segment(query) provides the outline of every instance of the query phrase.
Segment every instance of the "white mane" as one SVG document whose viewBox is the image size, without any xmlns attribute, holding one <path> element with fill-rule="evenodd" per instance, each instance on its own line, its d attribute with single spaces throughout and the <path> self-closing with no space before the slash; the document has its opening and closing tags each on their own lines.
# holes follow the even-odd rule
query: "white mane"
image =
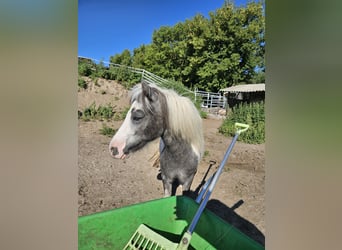
<svg viewBox="0 0 342 250">
<path fill-rule="evenodd" d="M 169 118 L 169 125 L 172 133 L 179 136 L 191 144 L 194 150 L 198 155 L 200 159 L 203 155 L 204 147 L 204 142 L 202 126 L 202 120 L 196 108 L 189 98 L 180 96 L 172 90 L 160 89 L 165 96 L 167 101 Z"/>
</svg>

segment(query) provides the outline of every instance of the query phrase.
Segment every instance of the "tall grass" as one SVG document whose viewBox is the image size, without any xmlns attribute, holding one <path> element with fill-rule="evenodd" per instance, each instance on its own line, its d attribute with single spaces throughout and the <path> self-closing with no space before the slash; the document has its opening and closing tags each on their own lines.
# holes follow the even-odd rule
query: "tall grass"
<svg viewBox="0 0 342 250">
<path fill-rule="evenodd" d="M 85 108 L 79 117 L 80 118 L 86 121 L 88 121 L 94 119 L 107 119 L 107 120 L 113 117 L 114 115 L 113 107 L 112 106 L 108 104 L 107 106 L 100 106 L 96 107 L 96 105 L 94 101 L 91 105 Z"/>
<path fill-rule="evenodd" d="M 78 80 L 78 86 L 83 89 L 87 89 L 88 86 L 85 80 L 79 77 Z"/>
<path fill-rule="evenodd" d="M 117 130 L 107 126 L 106 124 L 102 124 L 102 128 L 100 129 L 100 133 L 103 135 L 105 135 L 109 137 L 115 136 L 113 135 L 115 134 Z"/>
<path fill-rule="evenodd" d="M 103 105 L 96 106 L 95 102 L 93 102 L 90 106 L 86 107 L 82 112 L 79 112 L 78 118 L 84 120 L 84 121 L 97 120 L 108 120 L 112 119 L 116 121 L 124 120 L 129 109 L 129 107 L 126 107 L 123 111 L 119 112 L 115 112 L 115 105 L 114 107 L 110 104 L 105 105 L 107 106 L 101 106 Z"/>
<path fill-rule="evenodd" d="M 237 122 L 244 123 L 250 125 L 249 129 L 245 132 L 241 133 L 239 140 L 244 142 L 253 144 L 257 144 L 265 142 L 265 119 L 264 102 L 257 102 L 255 103 L 245 104 L 240 104 L 233 108 L 231 113 L 223 122 L 219 129 L 219 132 L 227 136 L 234 136 L 235 132 L 234 124 Z"/>
</svg>

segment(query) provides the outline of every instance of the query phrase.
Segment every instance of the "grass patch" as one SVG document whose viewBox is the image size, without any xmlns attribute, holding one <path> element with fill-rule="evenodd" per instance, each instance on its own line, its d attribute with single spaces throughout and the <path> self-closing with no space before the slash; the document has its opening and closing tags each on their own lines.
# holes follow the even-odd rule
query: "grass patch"
<svg viewBox="0 0 342 250">
<path fill-rule="evenodd" d="M 105 106 L 100 105 L 97 107 L 94 101 L 90 106 L 86 107 L 83 111 L 78 111 L 78 118 L 84 120 L 82 121 L 99 120 L 109 120 L 113 119 L 115 121 L 119 121 L 124 120 L 128 112 L 130 107 L 126 107 L 123 111 L 119 112 L 115 112 L 114 110 L 115 106 L 110 105 L 112 104 L 108 104 Z"/>
<path fill-rule="evenodd" d="M 208 114 L 206 114 L 208 113 L 202 110 L 199 111 L 201 118 L 206 119 L 207 119 Z"/>
<path fill-rule="evenodd" d="M 83 89 L 87 89 L 88 86 L 85 80 L 81 78 L 78 78 L 78 86 Z"/>
<path fill-rule="evenodd" d="M 96 105 L 94 101 L 90 106 L 85 108 L 82 113 L 79 117 L 85 121 L 87 121 L 97 119 L 106 119 L 108 120 L 114 116 L 114 114 L 113 107 L 109 104 L 106 106 L 100 106 L 96 107 Z"/>
<path fill-rule="evenodd" d="M 106 124 L 102 124 L 102 128 L 100 129 L 100 133 L 103 135 L 110 137 L 113 137 L 115 134 L 117 130 L 107 126 Z"/>
</svg>

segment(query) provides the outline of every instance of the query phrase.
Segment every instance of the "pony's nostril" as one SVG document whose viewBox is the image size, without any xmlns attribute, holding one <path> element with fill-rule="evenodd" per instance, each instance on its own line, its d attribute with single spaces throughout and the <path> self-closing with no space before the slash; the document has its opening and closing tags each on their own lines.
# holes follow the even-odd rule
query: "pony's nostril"
<svg viewBox="0 0 342 250">
<path fill-rule="evenodd" d="M 117 155 L 118 154 L 119 154 L 118 148 L 116 147 L 111 147 L 111 151 L 113 156 Z"/>
</svg>

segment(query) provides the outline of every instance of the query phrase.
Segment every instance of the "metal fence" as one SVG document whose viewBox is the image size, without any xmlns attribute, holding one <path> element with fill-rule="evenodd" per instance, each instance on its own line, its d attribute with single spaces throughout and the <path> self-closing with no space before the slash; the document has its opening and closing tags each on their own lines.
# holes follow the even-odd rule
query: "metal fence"
<svg viewBox="0 0 342 250">
<path fill-rule="evenodd" d="M 141 75 L 141 79 L 149 83 L 153 83 L 157 85 L 162 85 L 163 83 L 167 83 L 170 81 L 165 79 L 164 79 L 144 69 L 136 68 L 124 65 L 107 62 L 99 60 L 81 56 L 79 56 L 79 58 L 86 59 L 96 62 L 100 62 L 105 64 L 110 65 L 113 67 L 129 70 L 130 71 Z"/>
<path fill-rule="evenodd" d="M 100 62 L 117 68 L 126 69 L 132 72 L 139 74 L 141 74 L 141 79 L 149 83 L 151 83 L 162 86 L 165 84 L 170 83 L 170 81 L 156 75 L 144 69 L 136 68 L 128 66 L 117 64 L 112 63 L 99 60 L 81 56 L 79 56 L 79 58 L 86 59 L 96 62 Z M 226 102 L 226 97 L 220 93 L 216 93 L 210 92 L 200 91 L 196 89 L 194 92 L 189 90 L 189 92 L 191 92 L 195 94 L 195 100 L 201 99 L 202 100 L 202 104 L 201 104 L 203 108 L 207 108 L 218 107 L 225 108 L 226 106 L 227 100 Z"/>
<path fill-rule="evenodd" d="M 196 100 L 200 98 L 202 101 L 202 107 L 205 108 L 219 107 L 224 108 L 226 107 L 227 100 L 225 96 L 220 93 L 207 92 L 198 90 L 196 88 L 195 93 L 195 98 Z"/>
</svg>

